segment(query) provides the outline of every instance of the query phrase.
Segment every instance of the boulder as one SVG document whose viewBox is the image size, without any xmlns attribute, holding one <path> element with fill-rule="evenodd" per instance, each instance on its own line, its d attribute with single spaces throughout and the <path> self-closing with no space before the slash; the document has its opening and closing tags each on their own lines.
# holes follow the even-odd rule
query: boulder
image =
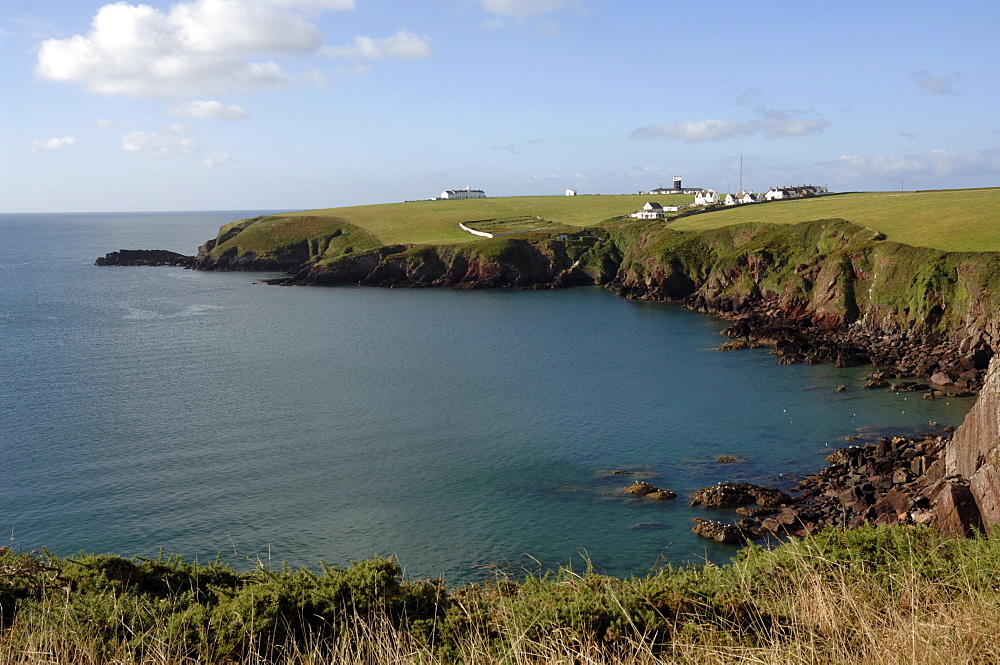
<svg viewBox="0 0 1000 665">
<path fill-rule="evenodd" d="M 955 478 L 946 478 L 929 493 L 939 530 L 945 533 L 967 536 L 983 531 L 982 518 L 973 495 L 966 480 Z"/>
<path fill-rule="evenodd" d="M 746 532 L 737 525 L 727 524 L 699 518 L 695 518 L 696 525 L 691 530 L 697 535 L 714 540 L 721 543 L 725 543 L 742 544 L 751 539 L 751 535 Z"/>
<path fill-rule="evenodd" d="M 748 483 L 723 482 L 716 485 L 700 489 L 693 494 L 691 505 L 700 505 L 708 507 L 719 507 L 742 506 L 755 504 L 763 508 L 772 508 L 782 504 L 792 502 L 791 497 L 779 490 Z"/>
<path fill-rule="evenodd" d="M 624 488 L 624 491 L 629 494 L 637 496 L 645 496 L 660 491 L 658 488 L 648 483 L 637 481 Z"/>
</svg>

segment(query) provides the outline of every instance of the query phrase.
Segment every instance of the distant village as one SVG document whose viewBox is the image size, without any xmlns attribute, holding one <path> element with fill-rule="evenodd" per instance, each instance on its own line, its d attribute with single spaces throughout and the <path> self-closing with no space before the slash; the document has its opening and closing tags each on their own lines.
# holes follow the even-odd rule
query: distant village
<svg viewBox="0 0 1000 665">
<path fill-rule="evenodd" d="M 703 206 L 715 206 L 720 205 L 731 206 L 751 204 L 774 201 L 814 197 L 829 194 L 828 188 L 824 186 L 805 185 L 782 187 L 773 187 L 763 194 L 744 190 L 737 194 L 729 193 L 724 197 L 714 189 L 697 189 L 683 188 L 681 177 L 674 177 L 674 187 L 670 189 L 661 187 L 650 191 L 649 195 L 684 194 L 694 194 L 695 198 L 692 204 L 677 206 L 663 206 L 657 202 L 651 201 L 646 203 L 641 210 L 629 216 L 639 219 L 659 219 L 664 217 L 666 212 L 676 212 L 684 208 Z"/>
<path fill-rule="evenodd" d="M 640 219 L 663 219 L 668 212 L 677 212 L 682 209 L 705 206 L 735 206 L 775 201 L 815 197 L 829 194 L 828 188 L 824 186 L 805 185 L 781 187 L 773 187 L 763 194 L 743 190 L 737 194 L 729 193 L 724 196 L 714 189 L 688 188 L 683 187 L 681 177 L 673 177 L 673 188 L 659 187 L 648 192 L 649 196 L 685 194 L 694 194 L 694 203 L 676 206 L 663 206 L 657 201 L 648 201 L 641 210 L 631 214 L 630 217 Z M 438 196 L 429 200 L 465 199 L 486 198 L 484 190 L 467 187 L 465 189 L 445 190 Z M 571 189 L 565 189 L 565 196 L 576 196 L 578 191 Z M 637 194 L 647 194 L 641 191 Z"/>
</svg>

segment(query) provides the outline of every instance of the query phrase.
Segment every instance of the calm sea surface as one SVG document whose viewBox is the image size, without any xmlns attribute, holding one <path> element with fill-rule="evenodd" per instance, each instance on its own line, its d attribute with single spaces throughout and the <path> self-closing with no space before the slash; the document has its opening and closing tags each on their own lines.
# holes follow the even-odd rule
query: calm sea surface
<svg viewBox="0 0 1000 665">
<path fill-rule="evenodd" d="M 395 554 L 412 577 L 444 575 L 451 584 L 488 576 L 492 564 L 516 571 L 588 561 L 616 576 L 643 572 L 660 563 L 728 559 L 736 550 L 693 537 L 690 517 L 714 514 L 688 506 L 687 493 L 727 479 L 788 483 L 787 475 L 817 471 L 844 436 L 960 423 L 973 399 L 935 400 L 859 389 L 866 368 L 779 366 L 766 350 L 718 353 L 724 321 L 666 305 L 630 302 L 597 287 L 538 292 L 276 287 L 260 284 L 261 274 L 207 273 L 168 268 L 96 268 L 94 258 L 120 248 L 167 249 L 191 254 L 224 223 L 255 215 L 258 211 L 196 213 L 0 215 L 0 543 L 26 550 L 44 546 L 61 555 L 81 550 L 147 556 L 163 551 L 204 559 L 221 555 L 239 566 L 252 559 L 311 566 Z M 674 502 L 625 499 L 620 490 L 630 479 L 608 474 L 617 469 L 651 472 L 650 482 L 680 494 Z M 719 454 L 739 456 L 741 464 L 717 464 Z"/>
</svg>

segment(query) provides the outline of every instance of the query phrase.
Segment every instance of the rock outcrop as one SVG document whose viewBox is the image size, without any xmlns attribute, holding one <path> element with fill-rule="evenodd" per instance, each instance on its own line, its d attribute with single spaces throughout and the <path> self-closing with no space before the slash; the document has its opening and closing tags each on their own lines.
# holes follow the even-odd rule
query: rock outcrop
<svg viewBox="0 0 1000 665">
<path fill-rule="evenodd" d="M 967 479 L 970 493 L 975 502 L 985 529 L 992 534 L 1000 523 L 1000 357 L 992 361 L 977 403 L 971 409 L 962 425 L 957 428 L 945 456 L 945 471 L 947 475 Z"/>
<path fill-rule="evenodd" d="M 196 257 L 183 255 L 175 252 L 164 250 L 132 250 L 122 249 L 115 252 L 111 252 L 97 259 L 94 265 L 99 266 L 173 266 L 189 268 L 194 267 Z"/>
</svg>

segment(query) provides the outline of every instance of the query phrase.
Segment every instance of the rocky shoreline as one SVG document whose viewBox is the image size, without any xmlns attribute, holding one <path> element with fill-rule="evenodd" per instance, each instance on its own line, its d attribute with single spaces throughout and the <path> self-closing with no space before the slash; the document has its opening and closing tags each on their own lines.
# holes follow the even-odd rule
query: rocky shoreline
<svg viewBox="0 0 1000 665">
<path fill-rule="evenodd" d="M 831 466 L 804 478 L 788 493 L 754 484 L 725 482 L 698 490 L 692 497 L 692 504 L 713 508 L 733 508 L 733 522 L 697 518 L 693 532 L 719 542 L 742 543 L 784 535 L 804 536 L 823 528 L 856 528 L 866 523 L 883 524 L 935 525 L 943 531 L 968 535 L 984 531 L 984 523 L 966 479 L 947 475 L 944 452 L 952 437 L 927 435 L 921 438 L 883 437 L 879 443 L 838 449 L 826 457 Z"/>
<path fill-rule="evenodd" d="M 887 331 L 875 330 L 863 325 L 822 328 L 808 320 L 787 318 L 772 310 L 752 310 L 735 315 L 731 326 L 722 332 L 734 340 L 724 350 L 760 346 L 770 346 L 781 364 L 811 364 L 829 362 L 841 367 L 873 365 L 876 369 L 867 388 L 888 388 L 892 379 L 919 378 L 930 380 L 931 385 L 922 387 L 924 392 L 950 385 L 961 391 L 978 391 L 981 387 L 992 353 L 988 346 L 980 345 L 974 350 L 939 335 L 924 335 L 908 330 Z M 913 386 L 902 386 L 902 391 L 914 391 Z"/>
</svg>

